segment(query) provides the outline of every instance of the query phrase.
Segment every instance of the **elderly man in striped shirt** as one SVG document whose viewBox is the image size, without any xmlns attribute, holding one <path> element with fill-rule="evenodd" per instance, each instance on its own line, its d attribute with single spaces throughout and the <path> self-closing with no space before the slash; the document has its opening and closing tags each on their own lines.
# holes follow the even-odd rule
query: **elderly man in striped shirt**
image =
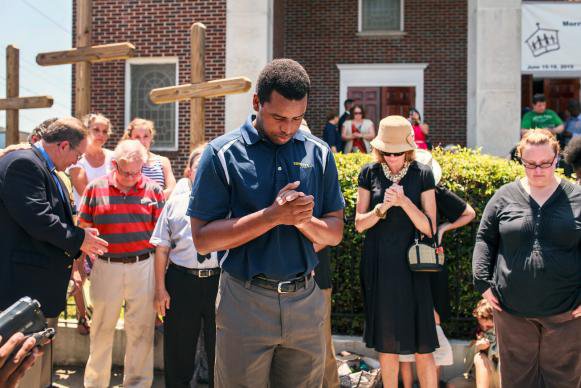
<svg viewBox="0 0 581 388">
<path fill-rule="evenodd" d="M 86 367 L 84 379 L 84 387 L 109 387 L 114 330 L 124 300 L 126 308 L 124 316 L 127 341 L 124 368 L 123 387 L 150 387 L 153 381 L 154 295 L 154 268 L 152 254 L 154 248 L 149 241 L 164 204 L 164 194 L 159 185 L 141 174 L 143 164 L 147 159 L 147 151 L 137 140 L 124 140 L 119 143 L 114 152 L 113 161 L 113 171 L 108 175 L 93 181 L 87 186 L 80 205 L 79 218 L 81 226 L 98 228 L 101 237 L 109 243 L 109 251 L 95 260 L 91 276 L 90 293 L 94 308 L 90 339 L 90 355 Z"/>
</svg>

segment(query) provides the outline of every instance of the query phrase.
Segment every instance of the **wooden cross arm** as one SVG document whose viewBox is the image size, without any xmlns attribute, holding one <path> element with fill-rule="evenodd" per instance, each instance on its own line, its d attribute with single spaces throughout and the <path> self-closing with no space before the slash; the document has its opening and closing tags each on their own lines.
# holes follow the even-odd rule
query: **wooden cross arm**
<svg viewBox="0 0 581 388">
<path fill-rule="evenodd" d="M 151 101 L 157 104 L 161 104 L 168 103 L 196 98 L 208 98 L 222 96 L 230 94 L 243 93 L 249 90 L 251 86 L 251 81 L 245 77 L 231 78 L 191 84 L 186 84 L 178 86 L 153 89 L 149 94 Z"/>
<path fill-rule="evenodd" d="M 0 99 L 0 110 L 16 110 L 20 109 L 43 108 L 47 108 L 53 106 L 53 98 L 50 96 L 35 96 L 33 97 L 16 97 Z"/>
<path fill-rule="evenodd" d="M 91 62 L 91 63 L 126 59 L 135 56 L 135 46 L 128 42 L 119 43 L 77 48 L 68 50 L 43 53 L 38 54 L 35 61 L 42 66 L 47 66 L 67 64 L 72 64 L 80 62 Z"/>
</svg>

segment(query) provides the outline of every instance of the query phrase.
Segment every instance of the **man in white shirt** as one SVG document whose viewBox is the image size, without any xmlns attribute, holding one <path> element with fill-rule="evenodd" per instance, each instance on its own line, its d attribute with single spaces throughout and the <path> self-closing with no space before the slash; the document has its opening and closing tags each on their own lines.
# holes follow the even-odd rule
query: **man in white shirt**
<svg viewBox="0 0 581 388">
<path fill-rule="evenodd" d="M 199 147 L 192 152 L 188 161 L 187 179 L 189 184 L 187 190 L 176 190 L 167 202 L 158 221 L 150 241 L 155 247 L 155 307 L 158 314 L 164 317 L 164 357 L 165 383 L 167 387 L 189 387 L 194 373 L 196 349 L 202 318 L 204 323 L 204 343 L 208 361 L 209 386 L 213 388 L 215 343 L 215 304 L 220 272 L 217 253 L 214 252 L 205 256 L 198 254 L 193 242 L 189 216 L 186 215 L 191 190 L 191 186 L 203 147 Z"/>
</svg>

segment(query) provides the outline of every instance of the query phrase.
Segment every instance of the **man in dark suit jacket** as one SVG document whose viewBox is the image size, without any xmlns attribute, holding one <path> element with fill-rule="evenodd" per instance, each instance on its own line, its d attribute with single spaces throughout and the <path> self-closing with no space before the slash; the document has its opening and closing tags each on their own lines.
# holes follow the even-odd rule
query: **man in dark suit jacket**
<svg viewBox="0 0 581 388">
<path fill-rule="evenodd" d="M 106 252 L 107 242 L 97 237 L 98 232 L 92 228 L 83 229 L 74 225 L 72 211 L 64 183 L 57 177 L 56 170 L 63 171 L 80 158 L 86 147 L 87 130 L 76 118 L 64 118 L 54 122 L 43 135 L 42 140 L 32 146 L 6 153 L 0 160 L 0 311 L 5 309 L 21 297 L 28 296 L 39 301 L 43 312 L 49 318 L 57 317 L 66 306 L 66 292 L 74 260 L 83 252 L 92 256 Z"/>
</svg>

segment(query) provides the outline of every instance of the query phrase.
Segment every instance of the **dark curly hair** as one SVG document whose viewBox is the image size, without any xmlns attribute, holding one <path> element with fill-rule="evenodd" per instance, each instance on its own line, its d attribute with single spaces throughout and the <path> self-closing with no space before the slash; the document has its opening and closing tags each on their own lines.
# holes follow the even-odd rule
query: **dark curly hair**
<svg viewBox="0 0 581 388">
<path fill-rule="evenodd" d="M 564 150 L 564 154 L 566 163 L 570 164 L 576 172 L 578 176 L 581 169 L 581 136 L 577 136 L 572 139 Z M 578 180 L 581 177 L 577 176 Z"/>
<path fill-rule="evenodd" d="M 291 59 L 281 58 L 283 59 L 275 59 L 264 67 L 258 78 L 256 90 L 260 104 L 270 101 L 272 91 L 275 90 L 284 97 L 291 100 L 300 100 L 309 94 L 310 88 L 310 80 L 308 75 L 302 65 Z"/>
</svg>

